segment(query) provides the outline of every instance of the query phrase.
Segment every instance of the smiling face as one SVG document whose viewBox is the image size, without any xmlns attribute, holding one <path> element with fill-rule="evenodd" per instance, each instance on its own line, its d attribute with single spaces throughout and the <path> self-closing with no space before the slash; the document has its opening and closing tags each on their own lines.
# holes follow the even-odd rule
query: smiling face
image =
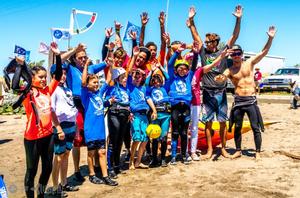
<svg viewBox="0 0 300 198">
<path fill-rule="evenodd" d="M 136 67 L 138 67 L 138 68 L 144 65 L 146 61 L 147 55 L 145 52 L 140 52 L 137 57 L 136 61 L 135 62 Z"/>
<path fill-rule="evenodd" d="M 148 47 L 149 50 L 151 54 L 151 59 L 152 59 L 156 58 L 157 52 L 157 50 L 156 46 L 152 45 Z"/>
<path fill-rule="evenodd" d="M 176 70 L 176 71 L 179 76 L 183 77 L 187 75 L 189 71 L 188 67 L 185 65 L 179 65 Z"/>
<path fill-rule="evenodd" d="M 151 81 L 151 86 L 153 86 L 157 88 L 161 87 L 163 83 L 162 81 L 162 77 L 158 74 L 156 74 L 152 76 Z"/>
<path fill-rule="evenodd" d="M 126 56 L 126 52 L 122 49 L 117 49 L 114 53 L 114 58 L 115 66 L 120 67 L 122 66 L 125 60 Z"/>
<path fill-rule="evenodd" d="M 126 73 L 121 74 L 118 78 L 118 80 L 119 84 L 120 84 L 124 87 L 126 87 L 127 81 L 127 77 Z"/>
<path fill-rule="evenodd" d="M 46 87 L 47 73 L 45 70 L 40 70 L 36 71 L 33 75 L 32 80 L 32 85 L 35 87 L 41 88 L 45 88 Z"/>
<path fill-rule="evenodd" d="M 93 74 L 94 75 L 90 75 L 87 80 L 87 86 L 88 90 L 92 92 L 97 92 L 95 91 L 99 90 L 99 80 L 97 75 Z"/>
<path fill-rule="evenodd" d="M 75 55 L 75 60 L 74 60 L 77 66 L 84 67 L 84 64 L 85 66 L 87 59 L 88 61 L 88 58 L 85 51 L 82 50 L 82 51 L 77 52 Z"/>
<path fill-rule="evenodd" d="M 132 74 L 132 83 L 137 86 L 140 86 L 142 84 L 144 77 L 144 73 L 143 75 L 140 71 L 136 70 L 138 71 L 134 71 Z"/>
<path fill-rule="evenodd" d="M 207 33 L 209 34 L 206 34 L 205 42 L 207 50 L 211 52 L 215 52 L 217 49 L 217 47 L 219 43 L 219 36 L 217 34 L 211 33 Z"/>
<path fill-rule="evenodd" d="M 234 50 L 234 52 L 229 56 L 231 56 L 234 63 L 237 64 L 241 63 L 242 62 L 243 52 L 239 50 Z"/>
</svg>

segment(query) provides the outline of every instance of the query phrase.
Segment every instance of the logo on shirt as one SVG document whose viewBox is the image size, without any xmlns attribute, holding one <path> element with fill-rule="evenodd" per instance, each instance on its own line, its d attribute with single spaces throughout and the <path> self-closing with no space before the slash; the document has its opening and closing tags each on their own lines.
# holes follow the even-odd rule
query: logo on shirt
<svg viewBox="0 0 300 198">
<path fill-rule="evenodd" d="M 128 92 L 126 92 L 122 90 L 120 92 L 123 103 L 128 103 L 129 101 L 129 97 L 127 93 Z"/>
<path fill-rule="evenodd" d="M 187 91 L 186 83 L 184 81 L 180 80 L 176 82 L 175 83 L 175 87 L 177 92 L 182 93 L 186 93 Z"/>
<path fill-rule="evenodd" d="M 95 107 L 95 115 L 102 115 L 103 113 L 103 103 L 101 99 L 102 98 L 98 96 L 94 98 L 95 100 L 96 101 L 92 100 L 91 99 L 91 104 L 92 102 L 94 109 Z"/>
<path fill-rule="evenodd" d="M 161 101 L 163 98 L 163 94 L 161 90 L 154 90 L 152 93 L 152 97 L 154 100 L 155 101 Z"/>
<path fill-rule="evenodd" d="M 145 101 L 145 96 L 143 92 L 142 91 L 138 91 L 139 101 Z"/>
</svg>

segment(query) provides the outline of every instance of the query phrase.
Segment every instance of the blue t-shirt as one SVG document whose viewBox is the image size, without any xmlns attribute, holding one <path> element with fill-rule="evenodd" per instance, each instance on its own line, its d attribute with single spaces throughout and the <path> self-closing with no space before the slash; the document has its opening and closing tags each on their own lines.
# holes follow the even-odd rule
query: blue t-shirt
<svg viewBox="0 0 300 198">
<path fill-rule="evenodd" d="M 108 86 L 108 88 L 106 94 L 105 100 L 109 100 L 110 98 L 115 97 L 116 103 L 117 103 L 124 106 L 129 106 L 130 103 L 129 98 L 130 92 L 128 88 L 127 87 L 125 88 L 118 83 L 114 83 L 116 84 L 113 86 Z"/>
<path fill-rule="evenodd" d="M 84 129 L 84 133 L 85 141 L 88 142 L 96 140 L 105 140 L 106 136 L 105 132 L 104 117 L 104 109 L 103 94 L 103 90 L 107 88 L 107 84 L 105 84 L 100 88 L 102 89 L 95 92 L 88 91 L 87 87 L 82 87 L 81 92 L 81 97 L 82 103 L 84 107 L 85 112 Z"/>
<path fill-rule="evenodd" d="M 81 81 L 82 77 L 83 67 L 79 67 L 75 66 L 69 64 L 67 68 L 67 77 L 66 79 L 68 88 L 70 88 L 73 94 L 73 96 L 80 96 L 81 94 L 81 87 L 82 82 Z M 105 68 L 107 63 L 103 62 L 102 63 L 88 66 L 88 73 L 91 74 L 95 74 L 99 72 Z"/>
<path fill-rule="evenodd" d="M 128 78 L 127 85 L 130 92 L 130 108 L 133 113 L 137 111 L 144 110 L 149 110 L 149 107 L 146 100 L 150 98 L 146 95 L 146 86 L 140 86 L 138 87 L 132 84 L 132 78 L 129 74 Z"/>
<path fill-rule="evenodd" d="M 150 96 L 152 100 L 155 105 L 164 103 L 168 103 L 170 100 L 170 98 L 168 94 L 167 93 L 166 89 L 163 87 L 158 88 L 154 87 L 148 87 L 147 90 L 147 97 L 148 95 Z"/>
<path fill-rule="evenodd" d="M 183 102 L 188 105 L 190 105 L 192 98 L 192 88 L 191 84 L 193 75 L 194 75 L 194 71 L 190 70 L 187 75 L 182 77 L 174 73 L 174 67 L 175 61 L 177 58 L 179 54 L 175 52 L 169 61 L 168 66 L 168 71 L 170 79 L 169 81 L 170 83 L 170 92 L 169 90 L 170 101 L 172 106 L 178 104 L 179 102 Z"/>
</svg>

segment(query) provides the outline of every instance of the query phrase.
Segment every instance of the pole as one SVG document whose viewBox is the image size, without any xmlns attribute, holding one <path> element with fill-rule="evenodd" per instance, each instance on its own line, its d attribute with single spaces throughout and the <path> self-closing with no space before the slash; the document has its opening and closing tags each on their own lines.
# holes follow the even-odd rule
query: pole
<svg viewBox="0 0 300 198">
<path fill-rule="evenodd" d="M 166 25 L 165 28 L 165 32 L 169 32 L 167 31 L 168 27 L 168 22 L 167 24 L 168 18 L 169 4 L 169 0 L 167 0 L 166 11 L 166 22 L 165 20 Z"/>
</svg>

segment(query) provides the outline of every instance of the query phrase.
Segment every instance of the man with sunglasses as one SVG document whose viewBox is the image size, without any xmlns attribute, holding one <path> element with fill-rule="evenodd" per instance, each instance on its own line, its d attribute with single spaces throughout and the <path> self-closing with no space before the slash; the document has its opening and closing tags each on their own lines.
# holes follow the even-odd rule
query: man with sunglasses
<svg viewBox="0 0 300 198">
<path fill-rule="evenodd" d="M 225 70 L 223 74 L 218 75 L 215 79 L 218 82 L 223 82 L 230 78 L 235 87 L 235 91 L 234 100 L 233 106 L 231 110 L 229 127 L 228 131 L 231 132 L 232 125 L 235 123 L 234 136 L 236 147 L 236 151 L 232 158 L 236 158 L 241 156 L 242 152 L 241 151 L 241 132 L 243 121 L 244 114 L 247 113 L 250 121 L 252 130 L 254 134 L 254 138 L 256 150 L 256 159 L 260 159 L 261 144 L 262 140 L 261 135 L 261 131 L 264 131 L 262 118 L 259 109 L 257 105 L 256 92 L 256 86 L 254 80 L 254 66 L 266 56 L 271 46 L 274 37 L 276 33 L 276 30 L 274 26 L 270 26 L 268 32 L 268 40 L 264 47 L 262 51 L 255 56 L 248 59 L 244 61 L 242 57 L 243 53 L 242 48 L 238 45 L 233 45 L 232 49 L 235 51 L 231 55 L 233 62 L 233 66 Z"/>
<path fill-rule="evenodd" d="M 203 115 L 202 119 L 205 123 L 205 130 L 207 142 L 208 147 L 207 154 L 203 156 L 203 159 L 210 159 L 213 153 L 212 142 L 211 138 L 212 122 L 216 116 L 217 121 L 220 123 L 220 134 L 222 145 L 221 154 L 225 157 L 230 157 L 225 148 L 226 144 L 226 120 L 228 120 L 227 113 L 227 104 L 226 89 L 227 83 L 223 82 L 219 83 L 214 80 L 214 77 L 224 72 L 228 68 L 227 63 L 227 59 L 223 59 L 218 65 L 210 71 L 204 74 L 202 79 L 203 93 Z M 201 58 L 201 64 L 203 68 L 206 65 L 211 64 L 221 53 L 225 48 L 230 48 L 234 44 L 238 37 L 240 30 L 240 26 L 242 14 L 242 8 L 239 4 L 235 9 L 235 12 L 232 14 L 236 17 L 236 21 L 233 33 L 229 40 L 227 42 L 225 47 L 221 49 L 218 49 L 220 38 L 218 34 L 214 33 L 207 33 L 204 42 L 206 46 L 203 45 L 203 42 L 199 35 L 195 26 L 194 19 L 196 12 L 194 7 L 191 7 L 189 11 L 189 18 L 187 24 L 190 29 L 193 39 L 199 43 L 201 49 L 199 54 Z"/>
</svg>

